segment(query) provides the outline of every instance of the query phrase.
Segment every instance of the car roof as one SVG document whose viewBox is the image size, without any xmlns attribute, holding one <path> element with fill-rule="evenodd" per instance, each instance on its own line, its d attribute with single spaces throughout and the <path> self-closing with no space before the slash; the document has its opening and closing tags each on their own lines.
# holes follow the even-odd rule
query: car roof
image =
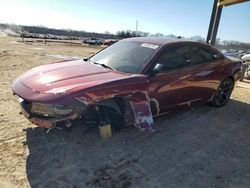
<svg viewBox="0 0 250 188">
<path fill-rule="evenodd" d="M 161 46 L 165 45 L 169 43 L 186 42 L 195 42 L 193 41 L 185 40 L 181 39 L 177 39 L 176 37 L 176 39 L 165 37 L 136 37 L 132 38 L 125 39 L 123 40 L 130 41 L 134 41 L 138 42 L 149 43 Z"/>
<path fill-rule="evenodd" d="M 202 46 L 216 50 L 216 51 L 222 53 L 216 47 L 212 46 L 209 44 L 202 42 L 201 42 L 190 40 L 181 39 L 177 38 L 159 37 L 133 37 L 135 38 L 130 38 L 124 39 L 122 40 L 128 41 L 132 41 L 146 43 L 153 44 L 161 46 L 164 46 L 171 43 L 184 43 L 197 44 L 201 46 Z"/>
</svg>

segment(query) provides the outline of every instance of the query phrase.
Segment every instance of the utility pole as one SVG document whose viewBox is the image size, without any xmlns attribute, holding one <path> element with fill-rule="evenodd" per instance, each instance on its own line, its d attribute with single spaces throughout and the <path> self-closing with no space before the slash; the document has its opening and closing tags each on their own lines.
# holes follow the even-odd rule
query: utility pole
<svg viewBox="0 0 250 188">
<path fill-rule="evenodd" d="M 138 36 L 138 20 L 136 20 L 136 36 Z"/>
</svg>

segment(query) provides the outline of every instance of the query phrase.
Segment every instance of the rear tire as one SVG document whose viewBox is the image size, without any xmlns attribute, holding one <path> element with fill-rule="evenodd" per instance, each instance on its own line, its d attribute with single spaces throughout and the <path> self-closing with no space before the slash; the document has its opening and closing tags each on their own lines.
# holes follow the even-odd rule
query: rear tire
<svg viewBox="0 0 250 188">
<path fill-rule="evenodd" d="M 232 91 L 234 87 L 234 80 L 228 77 L 229 78 L 224 79 L 220 84 L 214 96 L 213 97 L 211 103 L 210 101 L 211 106 L 216 107 L 221 107 L 225 105 L 228 101 L 230 98 Z"/>
</svg>

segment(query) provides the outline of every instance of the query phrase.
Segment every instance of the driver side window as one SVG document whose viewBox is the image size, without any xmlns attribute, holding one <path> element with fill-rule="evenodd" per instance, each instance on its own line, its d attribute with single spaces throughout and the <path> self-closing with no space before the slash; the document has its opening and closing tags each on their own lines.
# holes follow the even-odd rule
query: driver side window
<svg viewBox="0 0 250 188">
<path fill-rule="evenodd" d="M 188 66 L 189 54 L 189 46 L 187 45 L 182 45 L 184 44 L 180 45 L 170 46 L 170 47 L 165 49 L 159 57 L 156 62 L 156 64 L 161 64 L 162 66 L 162 68 L 160 72 L 165 72 L 163 71 L 171 70 Z"/>
</svg>

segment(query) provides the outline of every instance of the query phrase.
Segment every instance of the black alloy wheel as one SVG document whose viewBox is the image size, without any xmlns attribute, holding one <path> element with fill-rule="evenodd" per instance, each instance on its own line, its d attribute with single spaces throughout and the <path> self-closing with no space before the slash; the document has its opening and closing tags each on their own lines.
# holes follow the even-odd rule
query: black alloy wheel
<svg viewBox="0 0 250 188">
<path fill-rule="evenodd" d="M 233 79 L 229 78 L 227 78 L 223 80 L 217 90 L 211 102 L 211 105 L 215 107 L 221 107 L 225 105 L 228 101 L 231 95 L 232 91 L 234 87 L 234 83 Z"/>
</svg>

